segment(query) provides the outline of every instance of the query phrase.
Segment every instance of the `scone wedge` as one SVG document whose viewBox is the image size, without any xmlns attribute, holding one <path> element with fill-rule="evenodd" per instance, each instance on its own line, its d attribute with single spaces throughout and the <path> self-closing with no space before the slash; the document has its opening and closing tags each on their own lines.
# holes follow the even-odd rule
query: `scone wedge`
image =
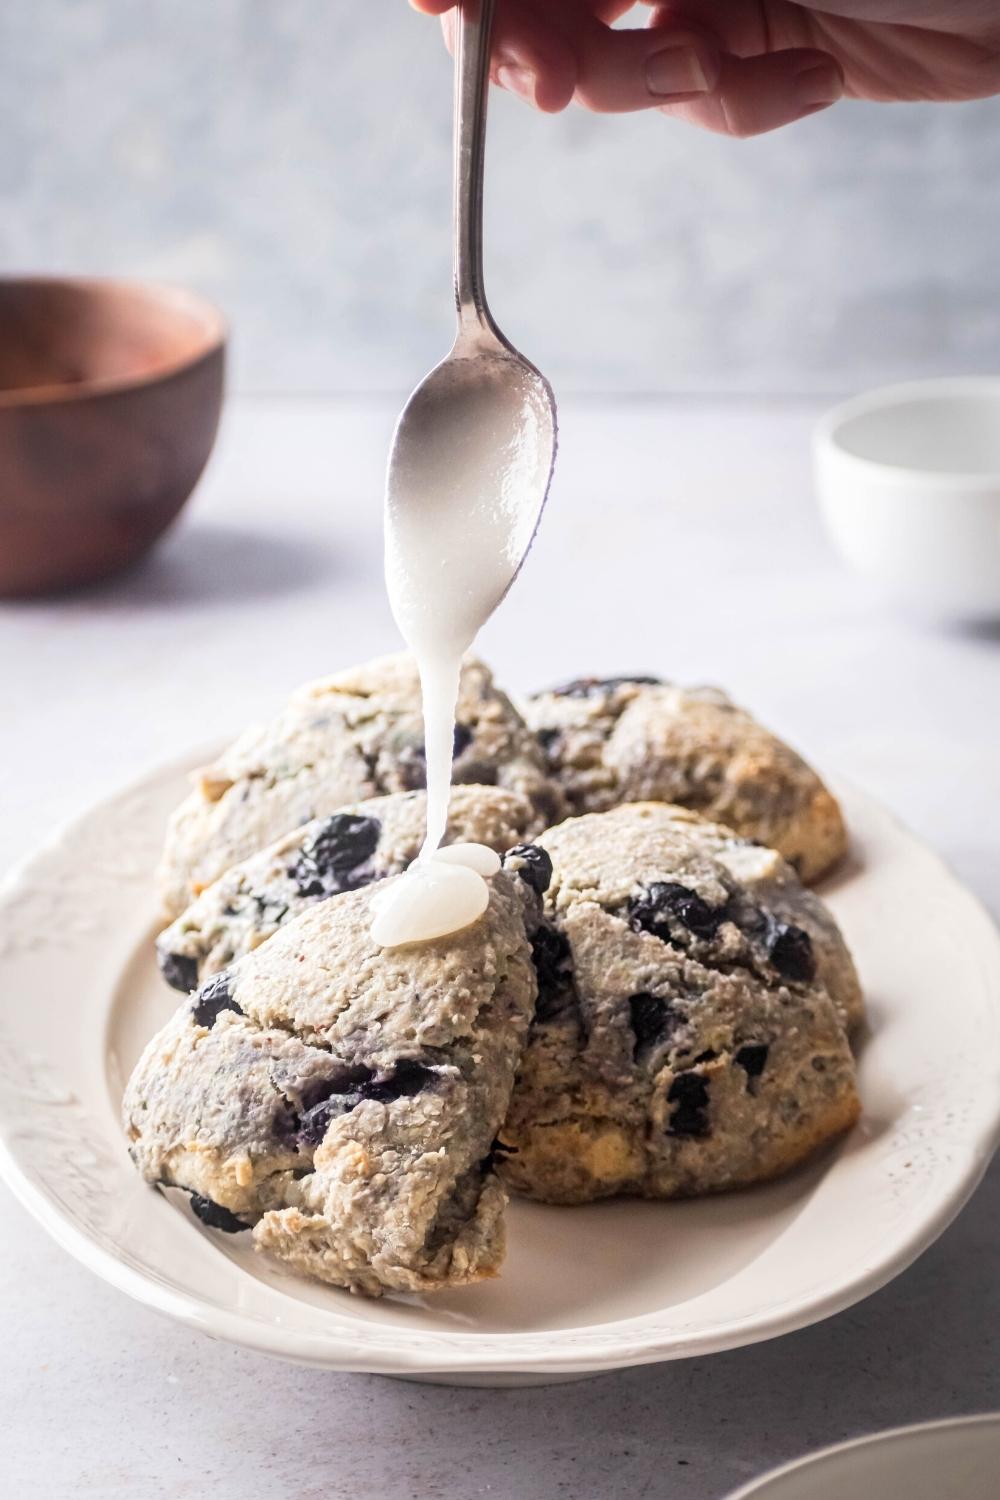
<svg viewBox="0 0 1000 1500">
<path fill-rule="evenodd" d="M 527 933 L 537 922 L 537 896 L 528 880 L 504 870 L 492 881 L 489 909 L 476 925 L 446 940 L 386 951 L 370 939 L 370 902 L 378 885 L 332 897 L 285 926 L 265 945 L 201 988 L 148 1046 L 128 1085 L 123 1106 L 124 1125 L 136 1165 L 150 1182 L 188 1189 L 195 1213 L 218 1229 L 252 1228 L 255 1244 L 302 1274 L 372 1296 L 389 1291 L 432 1291 L 495 1276 L 503 1259 L 505 1191 L 496 1173 L 495 1141 L 507 1110 L 537 991 Z"/>
<path fill-rule="evenodd" d="M 808 884 L 818 879 L 840 859 L 847 848 L 847 834 L 838 802 L 803 758 L 716 688 L 683 688 L 651 678 L 584 678 L 534 696 L 525 711 L 572 813 L 602 812 L 621 804 L 649 800 L 669 802 L 689 808 L 781 853 Z"/>
<path fill-rule="evenodd" d="M 861 995 L 851 958 L 832 918 L 780 858 L 679 807 L 640 803 L 570 820 L 537 840 L 553 865 L 543 921 L 532 940 L 539 983 L 539 1003 L 502 1139 L 514 1149 L 504 1160 L 503 1176 L 515 1191 L 552 1203 L 574 1203 L 623 1194 L 659 1198 L 695 1196 L 758 1182 L 782 1174 L 854 1124 L 860 1111 L 848 1028 L 862 1017 Z"/>
</svg>

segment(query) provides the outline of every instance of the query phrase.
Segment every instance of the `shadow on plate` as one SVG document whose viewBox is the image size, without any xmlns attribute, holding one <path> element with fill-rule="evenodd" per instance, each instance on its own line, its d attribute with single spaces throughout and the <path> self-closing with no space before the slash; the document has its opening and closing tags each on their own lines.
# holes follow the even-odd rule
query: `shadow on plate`
<svg viewBox="0 0 1000 1500">
<path fill-rule="evenodd" d="M 824 876 L 814 887 L 816 894 L 825 900 L 853 882 L 864 873 L 866 867 L 861 848 L 854 839 L 847 854 L 830 873 Z"/>
<path fill-rule="evenodd" d="M 841 1149 L 833 1146 L 808 1165 L 776 1183 L 706 1199 L 667 1203 L 619 1200 L 573 1208 L 555 1207 L 515 1200 L 508 1211 L 508 1257 L 498 1280 L 430 1297 L 390 1296 L 374 1302 L 298 1278 L 254 1251 L 248 1235 L 231 1239 L 191 1224 L 192 1233 L 210 1234 L 220 1251 L 251 1276 L 304 1304 L 359 1321 L 410 1329 L 466 1330 L 471 1334 L 526 1334 L 606 1324 L 626 1319 L 679 1311 L 678 1326 L 684 1326 L 684 1306 L 728 1281 L 764 1254 L 795 1222 Z M 184 1201 L 177 1201 L 177 1212 L 188 1213 Z"/>
</svg>

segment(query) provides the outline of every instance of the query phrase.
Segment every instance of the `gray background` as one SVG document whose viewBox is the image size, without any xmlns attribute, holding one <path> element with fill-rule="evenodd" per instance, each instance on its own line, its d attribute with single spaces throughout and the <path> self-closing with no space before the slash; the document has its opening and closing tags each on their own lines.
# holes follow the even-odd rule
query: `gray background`
<svg viewBox="0 0 1000 1500">
<path fill-rule="evenodd" d="M 403 0 L 7 0 L 0 8 L 0 270 L 50 269 L 137 273 L 186 281 L 220 301 L 235 323 L 235 383 L 252 391 L 400 390 L 443 350 L 449 327 L 448 254 L 450 72 L 433 23 L 410 12 Z M 749 143 L 720 140 L 656 116 L 543 118 L 498 95 L 493 120 L 489 211 L 492 298 L 504 325 L 562 391 L 827 391 L 927 372 L 994 369 L 1000 362 L 1000 103 L 943 107 L 843 105 L 794 129 Z"/>
</svg>

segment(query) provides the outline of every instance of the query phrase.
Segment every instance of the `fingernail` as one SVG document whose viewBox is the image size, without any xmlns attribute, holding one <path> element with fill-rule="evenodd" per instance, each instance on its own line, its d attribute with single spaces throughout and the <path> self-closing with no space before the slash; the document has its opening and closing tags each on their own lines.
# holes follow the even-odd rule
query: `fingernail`
<svg viewBox="0 0 1000 1500">
<path fill-rule="evenodd" d="M 497 68 L 497 80 L 503 88 L 532 104 L 535 102 L 536 82 L 534 74 L 527 68 L 510 64 L 504 64 Z"/>
<path fill-rule="evenodd" d="M 660 97 L 682 94 L 709 92 L 709 85 L 701 61 L 696 51 L 689 46 L 679 45 L 656 52 L 646 60 L 646 83 L 650 94 Z"/>
<path fill-rule="evenodd" d="M 836 102 L 843 94 L 843 82 L 838 69 L 832 64 L 817 64 L 808 68 L 796 76 L 794 83 L 795 97 L 802 108 L 818 109 Z"/>
</svg>

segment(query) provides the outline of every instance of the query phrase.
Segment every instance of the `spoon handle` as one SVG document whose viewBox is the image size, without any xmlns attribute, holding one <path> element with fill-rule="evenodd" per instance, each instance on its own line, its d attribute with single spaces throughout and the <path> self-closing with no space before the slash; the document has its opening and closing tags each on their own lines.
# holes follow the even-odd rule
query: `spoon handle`
<svg viewBox="0 0 1000 1500">
<path fill-rule="evenodd" d="M 491 40 L 495 0 L 463 0 L 458 9 L 455 62 L 454 147 L 454 284 L 460 331 L 494 330 L 485 297 L 483 259 L 483 205 L 484 163 Z"/>
</svg>

